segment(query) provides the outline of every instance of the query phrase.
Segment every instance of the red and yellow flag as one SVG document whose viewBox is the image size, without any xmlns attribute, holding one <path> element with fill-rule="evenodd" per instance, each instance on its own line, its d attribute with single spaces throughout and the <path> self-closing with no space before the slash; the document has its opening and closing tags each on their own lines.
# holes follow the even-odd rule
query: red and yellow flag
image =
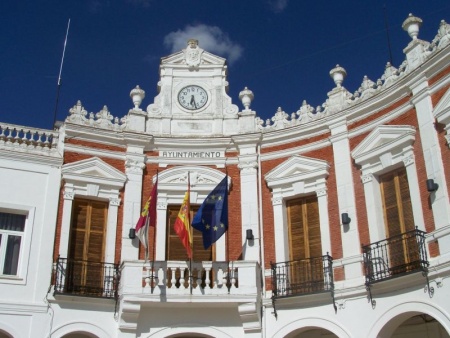
<svg viewBox="0 0 450 338">
<path fill-rule="evenodd" d="M 192 251 L 191 247 L 192 245 L 192 241 L 190 225 L 190 210 L 189 197 L 190 199 L 189 188 L 186 193 L 182 204 L 176 220 L 174 223 L 174 229 L 181 241 L 183 245 L 186 249 L 188 257 L 191 259 L 192 257 Z"/>
<path fill-rule="evenodd" d="M 156 223 L 156 207 L 158 184 L 158 177 L 152 189 L 150 196 L 145 204 L 140 216 L 135 227 L 136 234 L 145 248 L 148 249 L 148 227 L 151 226 L 155 227 Z M 146 256 L 147 258 L 147 251 Z"/>
</svg>

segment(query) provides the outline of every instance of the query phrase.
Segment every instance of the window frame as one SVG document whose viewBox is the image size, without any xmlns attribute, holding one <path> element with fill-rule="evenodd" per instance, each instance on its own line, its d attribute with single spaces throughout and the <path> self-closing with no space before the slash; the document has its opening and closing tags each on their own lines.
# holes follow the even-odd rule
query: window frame
<svg viewBox="0 0 450 338">
<path fill-rule="evenodd" d="M 289 260 L 290 256 L 289 248 L 288 219 L 286 204 L 287 200 L 306 197 L 315 194 L 318 202 L 322 252 L 322 256 L 331 252 L 331 241 L 329 225 L 328 198 L 326 181 L 329 174 L 329 165 L 327 161 L 307 157 L 299 155 L 294 155 L 273 169 L 265 175 L 265 179 L 269 188 L 272 189 L 272 202 L 274 218 L 275 248 L 276 262 L 284 262 Z"/>
<path fill-rule="evenodd" d="M 380 181 L 380 176 L 404 166 L 406 170 L 410 193 L 411 202 L 413 210 L 414 223 L 420 230 L 425 231 L 424 220 L 420 196 L 420 192 L 414 155 L 415 127 L 407 125 L 382 125 L 376 127 L 362 142 L 355 147 L 351 154 L 357 165 L 361 166 L 361 179 L 363 184 L 369 232 L 369 239 L 370 243 L 376 242 L 387 238 L 386 227 L 386 222 L 384 218 L 383 202 L 381 194 Z"/>
<path fill-rule="evenodd" d="M 167 242 L 167 215 L 169 205 L 181 205 L 187 188 L 188 178 L 188 173 L 190 173 L 190 201 L 191 205 L 201 205 L 210 192 L 223 180 L 225 174 L 221 171 L 206 167 L 194 166 L 178 166 L 161 171 L 158 175 L 158 187 L 157 212 L 155 260 L 158 261 L 167 261 L 167 252 L 166 248 Z M 215 261 L 226 261 L 227 257 L 226 248 L 226 233 L 214 244 L 215 248 Z M 228 192 L 231 185 L 231 179 L 228 175 Z M 153 185 L 156 181 L 156 174 L 153 178 Z"/>
<path fill-rule="evenodd" d="M 23 235 L 19 251 L 19 258 L 17 268 L 17 273 L 14 275 L 6 275 L 2 274 L 3 268 L 3 262 L 0 271 L 0 283 L 13 284 L 19 284 L 23 285 L 27 283 L 28 268 L 30 256 L 32 237 L 33 232 L 36 208 L 31 206 L 6 203 L 0 203 L 0 212 L 6 213 L 17 214 L 26 216 Z"/>
</svg>

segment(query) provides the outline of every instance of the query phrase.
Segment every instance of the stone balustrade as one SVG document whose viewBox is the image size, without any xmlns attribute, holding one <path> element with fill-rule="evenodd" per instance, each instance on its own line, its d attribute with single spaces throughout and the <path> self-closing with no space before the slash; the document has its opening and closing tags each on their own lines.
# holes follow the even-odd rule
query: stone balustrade
<svg viewBox="0 0 450 338">
<path fill-rule="evenodd" d="M 39 129 L 15 125 L 5 124 L 0 124 L 0 148 L 11 148 L 15 150 L 26 150 L 49 152 L 56 150 L 58 139 L 58 132 L 49 130 Z"/>
<path fill-rule="evenodd" d="M 258 263 L 246 261 L 216 262 L 206 261 L 202 262 L 176 261 L 158 261 L 152 262 L 136 261 L 126 262 L 121 265 L 121 281 L 119 291 L 119 295 L 163 295 L 168 297 L 180 295 L 207 296 L 231 295 L 252 296 L 258 295 L 261 283 L 260 279 L 261 273 Z"/>
</svg>

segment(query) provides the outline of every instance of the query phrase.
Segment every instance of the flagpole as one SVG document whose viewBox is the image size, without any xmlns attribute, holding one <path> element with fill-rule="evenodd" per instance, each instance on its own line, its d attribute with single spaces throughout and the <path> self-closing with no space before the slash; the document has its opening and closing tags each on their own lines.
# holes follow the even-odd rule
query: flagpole
<svg viewBox="0 0 450 338">
<path fill-rule="evenodd" d="M 193 284 L 192 267 L 192 258 L 193 252 L 192 247 L 192 243 L 190 240 L 189 243 L 191 255 L 189 258 L 189 277 L 190 289 L 190 293 L 192 296 L 193 287 L 192 282 Z M 188 206 L 188 212 L 187 212 L 189 227 L 189 234 L 190 236 L 191 227 L 190 208 L 190 173 L 188 170 L 188 195 L 189 197 L 187 202 Z"/>
<path fill-rule="evenodd" d="M 156 221 L 155 223 L 154 229 L 153 244 L 153 254 L 151 268 L 152 273 L 151 277 L 151 281 L 152 285 L 151 286 L 152 292 L 153 294 L 154 286 L 154 264 L 156 252 Z M 158 168 L 157 171 L 156 180 L 155 184 L 159 183 L 158 182 L 159 174 Z M 156 195 L 157 197 L 157 193 L 156 191 Z"/>
<path fill-rule="evenodd" d="M 229 235 L 227 230 L 226 233 L 226 238 L 225 236 L 226 244 L 226 251 L 227 267 L 228 271 L 227 275 L 227 279 L 228 293 L 230 293 L 231 286 L 230 283 L 230 265 L 229 246 L 229 241 L 228 239 Z M 227 181 L 226 192 L 225 192 L 227 195 L 228 197 L 228 169 L 225 161 L 225 173 Z M 228 207 L 227 209 L 227 213 L 228 213 Z M 227 219 L 228 219 L 228 215 L 227 214 Z"/>
</svg>

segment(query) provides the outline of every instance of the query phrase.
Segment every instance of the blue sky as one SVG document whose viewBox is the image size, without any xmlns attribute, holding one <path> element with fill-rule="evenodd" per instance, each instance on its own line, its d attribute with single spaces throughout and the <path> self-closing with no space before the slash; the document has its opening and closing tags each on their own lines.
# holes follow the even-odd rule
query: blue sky
<svg viewBox="0 0 450 338">
<path fill-rule="evenodd" d="M 320 0 L 309 1 L 295 0 L 188 0 L 3 0 L 0 4 L 0 122 L 50 129 L 53 125 L 58 77 L 68 20 L 71 21 L 63 68 L 57 119 L 63 120 L 72 106 L 80 99 L 87 112 L 97 113 L 106 104 L 113 116 L 123 117 L 133 105 L 129 97 L 130 90 L 138 85 L 147 92 L 141 108 L 145 109 L 157 94 L 158 68 L 160 58 L 185 47 L 187 38 L 198 38 L 200 47 L 228 59 L 229 96 L 242 109 L 238 94 L 246 86 L 254 92 L 255 98 L 252 107 L 263 120 L 273 116 L 280 105 L 289 114 L 297 110 L 304 100 L 315 107 L 326 101 L 328 91 L 335 87 L 328 73 L 337 63 L 345 68 L 348 74 L 343 84 L 352 93 L 358 89 L 365 74 L 374 82 L 382 76 L 389 54 L 385 22 L 387 16 L 393 63 L 397 68 L 404 59 L 403 49 L 411 39 L 400 26 L 410 12 L 424 20 L 418 38 L 428 41 L 434 39 L 441 19 L 450 22 L 450 2 L 446 0 L 383 0 L 338 1 Z"/>
</svg>

